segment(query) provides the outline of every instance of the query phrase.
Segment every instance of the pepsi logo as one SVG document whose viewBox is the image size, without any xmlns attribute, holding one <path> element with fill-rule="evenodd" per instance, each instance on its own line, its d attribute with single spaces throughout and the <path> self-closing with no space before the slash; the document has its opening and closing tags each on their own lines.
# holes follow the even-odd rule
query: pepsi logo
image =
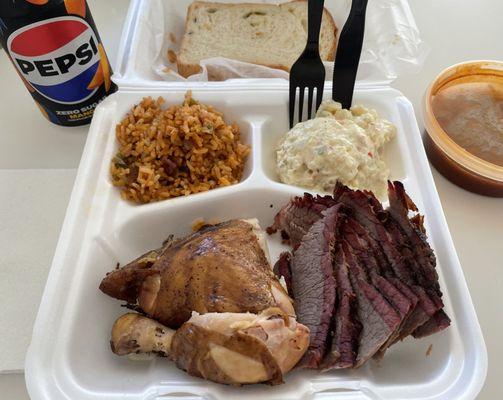
<svg viewBox="0 0 503 400">
<path fill-rule="evenodd" d="M 90 97 L 96 92 L 97 88 L 88 89 L 88 86 L 96 72 L 100 59 L 98 48 L 98 40 L 93 30 L 86 21 L 72 16 L 65 16 L 38 22 L 24 27 L 13 33 L 8 39 L 7 46 L 16 67 L 31 85 L 43 96 L 58 103 L 73 104 L 83 101 Z"/>
</svg>

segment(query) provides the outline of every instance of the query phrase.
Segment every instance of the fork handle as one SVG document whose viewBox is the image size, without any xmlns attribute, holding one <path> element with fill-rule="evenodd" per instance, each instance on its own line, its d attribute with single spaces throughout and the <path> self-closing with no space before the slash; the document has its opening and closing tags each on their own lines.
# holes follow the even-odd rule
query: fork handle
<svg viewBox="0 0 503 400">
<path fill-rule="evenodd" d="M 318 46 L 323 12 L 324 6 L 324 0 L 308 0 L 308 36 L 307 45 L 314 45 Z"/>
<path fill-rule="evenodd" d="M 340 102 L 343 108 L 349 109 L 351 105 L 358 66 L 362 48 L 365 26 L 365 18 L 367 3 L 368 0 L 352 0 L 352 4 L 350 13 L 340 35 L 338 45 L 334 66 L 333 75 L 333 83 L 332 96 L 333 100 Z"/>
</svg>

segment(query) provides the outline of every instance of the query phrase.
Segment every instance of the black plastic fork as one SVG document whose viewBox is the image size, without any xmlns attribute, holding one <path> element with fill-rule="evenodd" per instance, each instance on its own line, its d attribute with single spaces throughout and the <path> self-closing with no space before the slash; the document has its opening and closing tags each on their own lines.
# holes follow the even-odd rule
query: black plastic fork
<svg viewBox="0 0 503 400">
<path fill-rule="evenodd" d="M 290 73 L 289 102 L 289 107 L 290 129 L 294 124 L 294 114 L 297 88 L 299 88 L 298 121 L 302 123 L 303 108 L 304 104 L 304 93 L 307 87 L 308 93 L 308 110 L 307 117 L 312 119 L 312 108 L 314 89 L 317 89 L 315 113 L 322 101 L 325 78 L 325 69 L 319 53 L 319 38 L 324 5 L 324 0 L 308 0 L 308 35 L 306 47 L 301 55 L 291 68 Z"/>
</svg>

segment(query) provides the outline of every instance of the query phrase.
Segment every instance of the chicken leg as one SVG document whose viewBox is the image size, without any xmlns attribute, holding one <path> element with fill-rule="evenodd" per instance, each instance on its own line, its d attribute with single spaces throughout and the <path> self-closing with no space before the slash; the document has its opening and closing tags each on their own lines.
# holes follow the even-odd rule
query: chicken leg
<svg viewBox="0 0 503 400">
<path fill-rule="evenodd" d="M 294 367 L 307 349 L 309 342 L 309 330 L 303 325 L 277 308 L 269 308 L 259 314 L 245 313 L 210 313 L 202 315 L 194 312 L 189 320 L 176 331 L 172 330 L 149 318 L 135 313 L 129 313 L 120 317 L 113 326 L 111 344 L 113 352 L 119 355 L 133 353 L 154 352 L 171 358 L 179 368 L 186 370 L 189 374 L 221 383 L 237 385 L 264 382 L 275 384 L 282 383 L 283 376 Z"/>
</svg>

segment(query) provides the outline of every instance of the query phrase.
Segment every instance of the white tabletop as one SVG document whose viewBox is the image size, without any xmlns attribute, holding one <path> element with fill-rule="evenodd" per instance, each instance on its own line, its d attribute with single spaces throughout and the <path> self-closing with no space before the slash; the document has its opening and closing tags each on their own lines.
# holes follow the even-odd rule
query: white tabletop
<svg viewBox="0 0 503 400">
<path fill-rule="evenodd" d="M 56 243 L 88 128 L 62 128 L 54 126 L 43 119 L 3 53 L 0 51 L 0 74 L 2 81 L 0 92 L 0 233 L 0 289 L 3 304 L 0 315 L 0 391 L 2 399 L 28 399 L 22 373 L 24 354 L 30 339 L 31 329 Z M 503 393 L 502 369 L 497 361 L 503 358 L 503 346 L 500 337 L 503 332 L 503 247 L 500 242 L 503 235 L 503 199 L 493 199 L 472 194 L 455 186 L 434 171 L 435 180 L 447 219 L 466 277 L 484 334 L 489 355 L 489 369 L 485 386 L 478 398 L 482 400 L 498 400 Z M 431 46 L 431 52 L 422 71 L 418 75 L 401 77 L 393 85 L 413 101 L 421 128 L 420 100 L 427 85 L 441 69 L 458 62 L 473 59 L 503 59 L 503 25 L 501 21 L 503 2 L 499 0 L 420 0 L 415 0 L 411 5 L 419 28 L 425 41 Z M 88 0 L 89 4 L 113 65 L 128 4 L 127 0 Z"/>
</svg>

